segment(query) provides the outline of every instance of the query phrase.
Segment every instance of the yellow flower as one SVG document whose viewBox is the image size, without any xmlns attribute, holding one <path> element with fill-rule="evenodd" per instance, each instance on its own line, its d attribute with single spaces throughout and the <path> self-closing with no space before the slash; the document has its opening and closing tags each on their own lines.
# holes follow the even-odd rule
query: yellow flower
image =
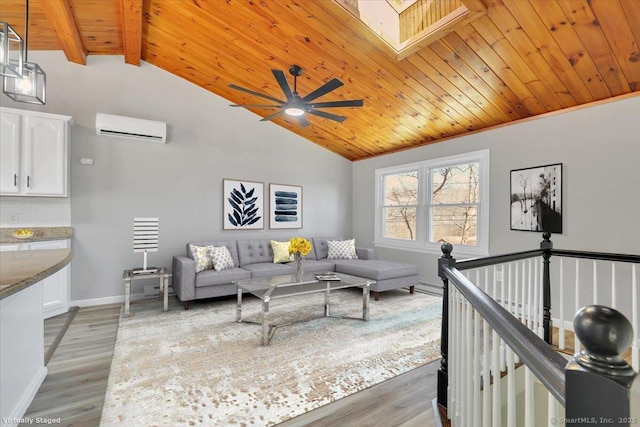
<svg viewBox="0 0 640 427">
<path fill-rule="evenodd" d="M 289 253 L 298 254 L 305 256 L 309 254 L 312 249 L 312 246 L 309 240 L 301 237 L 294 237 L 290 239 Z"/>
</svg>

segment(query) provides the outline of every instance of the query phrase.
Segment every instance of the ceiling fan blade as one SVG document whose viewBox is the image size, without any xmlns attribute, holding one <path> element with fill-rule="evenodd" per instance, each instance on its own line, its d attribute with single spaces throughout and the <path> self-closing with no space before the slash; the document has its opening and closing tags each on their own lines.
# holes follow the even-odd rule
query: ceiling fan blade
<svg viewBox="0 0 640 427">
<path fill-rule="evenodd" d="M 363 107 L 363 100 L 343 100 L 341 101 L 336 101 L 326 102 L 314 103 L 306 104 L 310 108 L 321 108 L 344 107 Z"/>
<path fill-rule="evenodd" d="M 261 119 L 261 121 L 268 121 L 282 114 L 284 114 L 285 110 L 283 109 L 275 113 Z"/>
<path fill-rule="evenodd" d="M 308 109 L 307 112 L 314 115 L 321 117 L 339 122 L 343 122 L 346 118 L 346 117 L 333 114 L 324 112 L 322 111 L 312 109 Z"/>
<path fill-rule="evenodd" d="M 300 124 L 300 125 L 304 127 L 309 126 L 309 122 L 308 121 L 304 115 L 297 117 Z"/>
<path fill-rule="evenodd" d="M 284 108 L 285 104 L 278 105 L 266 104 L 230 104 L 230 106 L 235 107 L 239 107 L 258 108 Z"/>
<path fill-rule="evenodd" d="M 309 102 L 325 94 L 334 90 L 343 85 L 343 83 L 339 79 L 335 78 L 321 86 L 301 99 L 301 102 Z"/>
<path fill-rule="evenodd" d="M 293 100 L 293 95 L 284 73 L 283 71 L 275 69 L 271 70 L 279 85 L 285 95 L 287 100 L 289 101 Z"/>
<path fill-rule="evenodd" d="M 284 104 L 285 102 L 270 96 L 241 87 L 234 84 L 229 84 L 228 87 L 245 92 L 250 94 L 270 100 L 276 102 L 280 104 Z"/>
</svg>

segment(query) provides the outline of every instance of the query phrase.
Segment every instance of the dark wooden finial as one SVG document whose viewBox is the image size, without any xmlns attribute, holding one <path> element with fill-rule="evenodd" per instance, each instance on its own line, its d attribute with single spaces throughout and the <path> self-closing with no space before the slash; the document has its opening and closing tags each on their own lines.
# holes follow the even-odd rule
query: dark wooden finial
<svg viewBox="0 0 640 427">
<path fill-rule="evenodd" d="M 574 319 L 574 329 L 576 335 L 585 348 L 580 354 L 575 357 L 576 362 L 584 368 L 601 373 L 609 377 L 633 377 L 635 373 L 632 368 L 621 356 L 631 345 L 633 338 L 633 328 L 628 319 L 621 313 L 614 309 L 599 305 L 589 305 L 579 310 Z"/>
<path fill-rule="evenodd" d="M 447 242 L 446 242 L 441 245 L 441 250 L 443 254 L 443 256 L 447 258 L 451 257 L 451 254 L 453 250 L 453 245 Z"/>
</svg>

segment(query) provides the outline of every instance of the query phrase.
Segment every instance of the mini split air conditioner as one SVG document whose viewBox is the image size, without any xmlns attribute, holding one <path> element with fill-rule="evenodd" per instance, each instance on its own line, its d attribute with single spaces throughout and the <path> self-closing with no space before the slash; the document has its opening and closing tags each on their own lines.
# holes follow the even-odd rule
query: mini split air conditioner
<svg viewBox="0 0 640 427">
<path fill-rule="evenodd" d="M 102 113 L 96 113 L 96 131 L 97 135 L 113 136 L 133 139 L 141 141 L 147 141 L 161 143 L 166 143 L 166 123 L 162 122 L 108 114 Z"/>
</svg>

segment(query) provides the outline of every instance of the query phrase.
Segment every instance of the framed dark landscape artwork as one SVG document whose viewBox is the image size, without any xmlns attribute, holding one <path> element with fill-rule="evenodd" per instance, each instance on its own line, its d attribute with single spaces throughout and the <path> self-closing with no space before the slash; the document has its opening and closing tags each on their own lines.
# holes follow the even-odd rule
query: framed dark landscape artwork
<svg viewBox="0 0 640 427">
<path fill-rule="evenodd" d="M 517 230 L 541 232 L 545 231 L 561 235 L 563 222 L 562 213 L 562 163 L 548 165 L 514 170 L 510 171 L 510 212 L 511 230 Z"/>
<path fill-rule="evenodd" d="M 223 179 L 223 229 L 227 230 L 242 229 L 264 229 L 264 183 L 258 182 Z"/>
<path fill-rule="evenodd" d="M 270 184 L 270 228 L 275 229 L 279 229 L 302 228 L 302 210 L 303 206 L 302 193 L 302 187 L 298 186 L 277 184 Z"/>
</svg>

